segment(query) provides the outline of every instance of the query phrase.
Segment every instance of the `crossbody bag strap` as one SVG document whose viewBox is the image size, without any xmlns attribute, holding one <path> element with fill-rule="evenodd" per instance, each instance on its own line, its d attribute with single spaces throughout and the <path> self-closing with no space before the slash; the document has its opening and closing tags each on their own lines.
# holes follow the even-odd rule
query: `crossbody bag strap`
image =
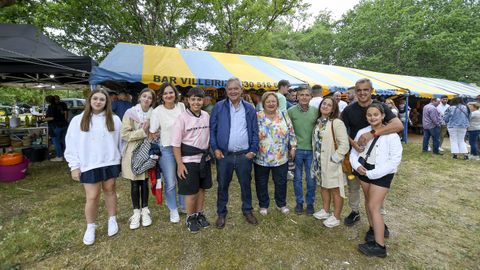
<svg viewBox="0 0 480 270">
<path fill-rule="evenodd" d="M 334 147 L 336 151 L 338 148 L 338 144 L 337 144 L 334 130 L 333 121 L 335 120 L 332 120 L 331 123 L 331 129 L 334 143 Z"/>
<path fill-rule="evenodd" d="M 376 143 L 379 138 L 380 137 L 378 137 L 374 138 L 374 139 L 368 150 L 366 154 L 366 158 L 364 159 L 368 159 L 368 157 L 369 157 L 372 150 Z"/>
</svg>

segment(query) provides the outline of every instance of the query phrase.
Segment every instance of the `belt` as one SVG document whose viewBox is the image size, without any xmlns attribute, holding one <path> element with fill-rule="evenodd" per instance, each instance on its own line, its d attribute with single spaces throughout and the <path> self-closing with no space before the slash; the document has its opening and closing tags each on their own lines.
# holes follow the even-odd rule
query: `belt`
<svg viewBox="0 0 480 270">
<path fill-rule="evenodd" d="M 242 151 L 230 152 L 230 151 L 225 154 L 227 155 L 243 155 L 248 153 L 250 151 L 248 150 L 240 150 Z"/>
</svg>

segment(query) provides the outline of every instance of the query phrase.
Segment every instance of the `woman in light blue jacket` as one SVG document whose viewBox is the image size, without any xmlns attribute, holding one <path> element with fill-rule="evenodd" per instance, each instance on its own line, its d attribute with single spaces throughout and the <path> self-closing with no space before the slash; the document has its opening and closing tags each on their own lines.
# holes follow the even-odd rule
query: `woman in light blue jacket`
<svg viewBox="0 0 480 270">
<path fill-rule="evenodd" d="M 465 136 L 469 125 L 470 111 L 465 104 L 461 97 L 455 97 L 451 102 L 451 106 L 447 110 L 444 115 L 444 119 L 447 124 L 447 128 L 450 136 L 451 151 L 453 159 L 457 159 L 459 154 L 464 155 L 464 159 L 468 159 L 468 153 L 467 146 L 465 142 Z"/>
</svg>

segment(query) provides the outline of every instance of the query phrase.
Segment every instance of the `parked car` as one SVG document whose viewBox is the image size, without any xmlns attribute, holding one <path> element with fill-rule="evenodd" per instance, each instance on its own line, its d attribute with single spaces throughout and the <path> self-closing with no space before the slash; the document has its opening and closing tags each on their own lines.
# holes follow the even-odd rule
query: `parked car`
<svg viewBox="0 0 480 270">
<path fill-rule="evenodd" d="M 75 98 L 64 98 L 60 100 L 68 105 L 67 106 L 69 109 L 74 108 L 83 108 L 85 105 L 85 99 Z"/>
<path fill-rule="evenodd" d="M 32 107 L 32 106 L 29 105 L 25 103 L 18 103 L 17 105 L 19 109 L 19 113 L 23 114 L 25 113 L 29 113 Z"/>
<path fill-rule="evenodd" d="M 12 115 L 10 114 L 12 114 L 12 110 L 13 110 L 12 106 L 4 105 L 0 105 L 0 116 Z"/>
</svg>

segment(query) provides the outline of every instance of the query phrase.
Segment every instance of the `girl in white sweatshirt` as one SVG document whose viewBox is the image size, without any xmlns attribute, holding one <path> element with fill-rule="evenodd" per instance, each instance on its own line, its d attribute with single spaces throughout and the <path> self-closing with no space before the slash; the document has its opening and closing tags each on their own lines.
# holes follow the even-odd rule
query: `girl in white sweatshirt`
<svg viewBox="0 0 480 270">
<path fill-rule="evenodd" d="M 402 147 L 400 137 L 395 133 L 379 136 L 375 136 L 375 130 L 382 127 L 384 124 L 385 113 L 382 104 L 374 102 L 368 108 L 366 114 L 367 119 L 370 125 L 358 131 L 355 140 L 356 142 L 362 134 L 369 132 L 373 134 L 375 138 L 368 143 L 362 153 L 358 153 L 353 147 L 351 151 L 350 161 L 354 170 L 360 181 L 364 193 L 365 201 L 365 206 L 368 216 L 370 228 L 365 237 L 366 243 L 359 245 L 359 250 L 367 256 L 373 256 L 384 257 L 387 255 L 385 246 L 384 233 L 385 224 L 380 209 L 388 192 L 395 173 L 401 161 L 402 153 Z"/>
<path fill-rule="evenodd" d="M 106 207 L 109 215 L 108 226 L 108 235 L 112 236 L 118 233 L 118 225 L 116 221 L 116 211 L 117 199 L 115 189 L 115 178 L 119 176 L 121 156 L 120 151 L 120 134 L 121 122 L 118 116 L 113 115 L 111 108 L 111 102 L 108 94 L 102 90 L 96 90 L 91 92 L 87 100 L 84 112 L 74 117 L 69 126 L 66 137 L 66 144 L 65 157 L 71 170 L 72 180 L 79 181 L 83 184 L 86 195 L 85 213 L 87 224 L 87 228 L 84 235 L 83 241 L 85 245 L 92 245 L 95 240 L 96 218 L 100 194 L 103 189 Z"/>
</svg>

